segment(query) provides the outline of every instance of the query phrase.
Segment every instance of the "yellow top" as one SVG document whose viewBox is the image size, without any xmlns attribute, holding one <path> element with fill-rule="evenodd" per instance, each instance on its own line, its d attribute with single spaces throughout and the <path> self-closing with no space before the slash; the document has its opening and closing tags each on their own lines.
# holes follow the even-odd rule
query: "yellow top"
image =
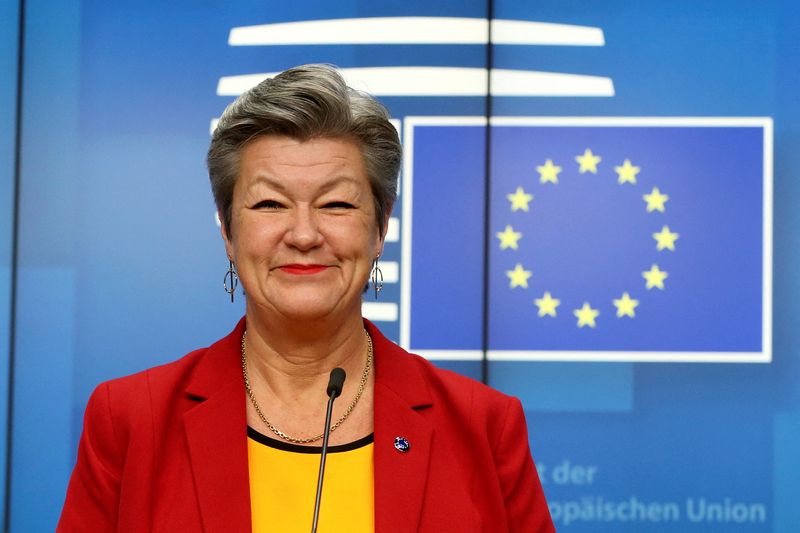
<svg viewBox="0 0 800 533">
<path fill-rule="evenodd" d="M 307 533 L 311 530 L 320 460 L 321 447 L 301 446 L 270 438 L 248 427 L 248 451 L 252 528 L 253 533 L 277 532 L 282 533 Z M 328 447 L 318 527 L 319 533 L 373 533 L 374 524 L 373 435 L 369 435 L 352 443 Z"/>
</svg>

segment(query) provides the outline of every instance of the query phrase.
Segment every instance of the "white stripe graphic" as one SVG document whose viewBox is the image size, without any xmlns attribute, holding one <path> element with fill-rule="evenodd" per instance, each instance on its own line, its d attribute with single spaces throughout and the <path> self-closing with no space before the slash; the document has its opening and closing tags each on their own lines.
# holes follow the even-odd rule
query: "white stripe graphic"
<svg viewBox="0 0 800 533">
<path fill-rule="evenodd" d="M 763 352 L 672 352 L 612 351 L 541 351 L 489 350 L 486 357 L 491 361 L 558 361 L 581 362 L 616 362 L 671 363 L 767 363 L 771 362 L 771 355 Z"/>
<path fill-rule="evenodd" d="M 604 34 L 601 28 L 595 27 L 561 24 L 498 19 L 492 19 L 491 24 L 491 40 L 492 44 L 527 45 L 593 46 L 605 46 Z"/>
<path fill-rule="evenodd" d="M 478 18 L 436 17 L 376 17 L 361 18 L 317 20 L 235 27 L 230 31 L 228 44 L 232 46 L 279 45 L 399 44 L 488 44 L 490 21 Z M 605 46 L 603 30 L 595 27 L 516 20 L 492 19 L 491 24 L 491 42 L 495 44 L 585 46 Z"/>
<path fill-rule="evenodd" d="M 480 350 L 436 350 L 420 349 L 413 352 L 429 360 L 460 360 L 479 361 L 483 359 L 483 352 Z"/>
<path fill-rule="evenodd" d="M 381 270 L 383 277 L 383 281 L 386 283 L 397 283 L 399 280 L 399 263 L 392 261 L 379 261 L 379 266 Z"/>
<path fill-rule="evenodd" d="M 400 235 L 400 228 L 399 219 L 395 217 L 390 217 L 388 225 L 387 232 L 385 239 L 386 242 L 395 242 L 399 241 Z"/>
<path fill-rule="evenodd" d="M 489 71 L 481 68 L 439 67 L 366 67 L 340 70 L 348 85 L 355 89 L 365 91 L 376 96 L 486 96 Z M 596 96 L 607 97 L 614 96 L 613 81 L 607 77 L 519 70 L 491 69 L 491 96 Z M 237 96 L 269 77 L 274 77 L 276 72 L 220 77 L 216 93 L 221 96 Z"/>
<path fill-rule="evenodd" d="M 370 302 L 362 302 L 362 316 L 373 321 L 396 322 L 398 318 L 398 305 L 394 303 Z"/>
</svg>

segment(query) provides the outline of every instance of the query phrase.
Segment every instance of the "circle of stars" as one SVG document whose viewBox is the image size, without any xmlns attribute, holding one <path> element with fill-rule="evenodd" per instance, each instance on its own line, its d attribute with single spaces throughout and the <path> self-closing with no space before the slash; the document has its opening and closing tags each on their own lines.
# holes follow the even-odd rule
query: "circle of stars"
<svg viewBox="0 0 800 533">
<path fill-rule="evenodd" d="M 617 177 L 617 184 L 621 186 L 636 186 L 641 168 L 626 157 L 622 163 L 613 167 Z M 664 223 L 659 231 L 652 233 L 657 252 L 674 252 L 680 235 Z M 553 187 L 559 185 L 559 175 L 564 169 L 548 158 L 542 164 L 535 167 L 541 186 Z M 542 296 L 533 300 L 539 318 L 549 317 L 554 318 L 558 316 L 558 309 L 562 301 L 546 290 Z M 611 302 L 616 310 L 615 317 L 634 319 L 640 302 L 626 291 L 618 298 L 614 298 Z M 572 310 L 578 328 L 596 328 L 600 311 L 584 300 L 581 307 Z M 647 213 L 665 213 L 670 196 L 661 191 L 658 187 L 652 187 L 651 191 L 642 195 Z M 648 270 L 642 272 L 645 290 L 664 290 L 669 273 L 663 270 L 654 262 Z M 512 213 L 522 211 L 527 213 L 531 211 L 531 204 L 535 196 L 526 191 L 523 186 L 518 186 L 516 190 L 506 195 Z M 594 154 L 590 148 L 586 148 L 583 153 L 575 156 L 579 174 L 598 174 L 602 160 L 601 155 Z M 527 289 L 534 272 L 526 269 L 522 263 L 516 262 L 514 268 L 505 272 L 508 279 L 510 289 Z M 524 236 L 522 232 L 515 230 L 511 224 L 507 224 L 503 230 L 495 233 L 501 250 L 518 251 L 520 241 Z"/>
</svg>

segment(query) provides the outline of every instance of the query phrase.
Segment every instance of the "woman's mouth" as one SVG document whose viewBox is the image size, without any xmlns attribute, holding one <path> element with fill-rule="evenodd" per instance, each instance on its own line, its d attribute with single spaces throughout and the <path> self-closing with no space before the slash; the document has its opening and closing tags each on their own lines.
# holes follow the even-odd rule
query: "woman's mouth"
<svg viewBox="0 0 800 533">
<path fill-rule="evenodd" d="M 284 265 L 278 268 L 283 272 L 295 275 L 309 275 L 318 273 L 328 268 L 326 265 L 312 264 L 291 264 L 287 265 Z"/>
</svg>

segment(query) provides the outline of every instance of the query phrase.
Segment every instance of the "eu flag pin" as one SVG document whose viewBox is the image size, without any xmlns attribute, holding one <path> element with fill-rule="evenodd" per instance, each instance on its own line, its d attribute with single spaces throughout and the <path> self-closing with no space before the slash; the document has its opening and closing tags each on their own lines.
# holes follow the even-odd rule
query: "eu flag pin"
<svg viewBox="0 0 800 533">
<path fill-rule="evenodd" d="M 394 445 L 395 449 L 403 453 L 407 452 L 410 448 L 410 442 L 405 438 L 399 436 L 395 438 Z"/>
</svg>

